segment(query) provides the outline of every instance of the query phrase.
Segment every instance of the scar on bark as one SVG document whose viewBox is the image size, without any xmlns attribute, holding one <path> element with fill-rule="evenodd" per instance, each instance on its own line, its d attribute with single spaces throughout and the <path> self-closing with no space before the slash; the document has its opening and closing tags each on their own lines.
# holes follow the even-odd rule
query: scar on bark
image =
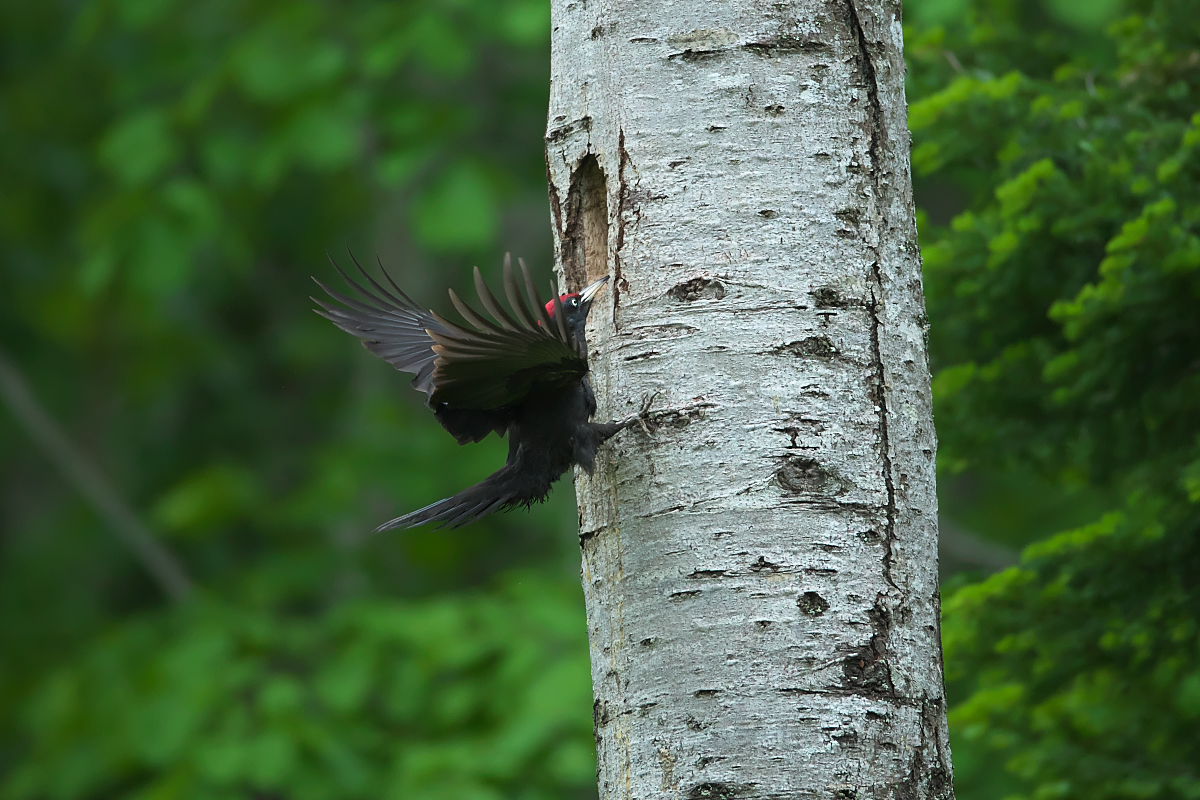
<svg viewBox="0 0 1200 800">
<path fill-rule="evenodd" d="M 814 617 L 822 615 L 830 608 L 830 604 L 825 598 L 815 591 L 806 591 L 797 599 L 797 605 L 800 611 L 806 615 Z"/>
<path fill-rule="evenodd" d="M 789 455 L 783 459 L 775 474 L 776 480 L 781 488 L 788 494 L 799 495 L 813 494 L 830 497 L 842 496 L 848 491 L 845 481 L 831 469 L 806 456 Z"/>
<path fill-rule="evenodd" d="M 873 632 L 868 642 L 850 652 L 842 661 L 843 680 L 842 687 L 863 696 L 878 699 L 893 698 L 897 695 L 892 679 L 888 641 L 892 625 L 891 613 L 883 603 L 881 595 L 866 613 Z"/>
<path fill-rule="evenodd" d="M 720 300 L 726 296 L 726 290 L 724 284 L 719 280 L 701 275 L 680 283 L 668 290 L 667 295 L 681 302 L 690 302 L 702 299 Z"/>
<path fill-rule="evenodd" d="M 777 347 L 771 352 L 774 354 L 794 356 L 798 358 L 834 359 L 839 355 L 839 351 L 830 338 L 826 336 L 811 336 L 800 340 L 796 340 Z"/>
<path fill-rule="evenodd" d="M 595 156 L 589 155 L 582 159 L 572 175 L 566 205 L 566 227 L 562 242 L 562 254 L 568 287 L 576 290 L 608 274 L 608 219 L 606 179 Z"/>
<path fill-rule="evenodd" d="M 691 787 L 685 796 L 689 800 L 731 800 L 748 793 L 754 788 L 754 784 L 744 785 L 739 785 L 721 782 L 705 782 Z"/>
</svg>

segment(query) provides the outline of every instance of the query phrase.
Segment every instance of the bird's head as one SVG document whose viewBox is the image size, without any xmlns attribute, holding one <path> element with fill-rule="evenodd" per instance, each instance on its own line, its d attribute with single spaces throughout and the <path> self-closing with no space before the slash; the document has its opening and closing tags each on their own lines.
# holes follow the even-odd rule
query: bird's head
<svg viewBox="0 0 1200 800">
<path fill-rule="evenodd" d="M 587 317 L 595 297 L 603 286 L 608 282 L 609 278 L 605 276 L 587 286 L 582 291 L 563 294 L 559 296 L 558 301 L 552 300 L 546 304 L 547 314 L 552 318 L 556 315 L 561 304 L 565 322 L 569 333 L 577 341 L 582 342 Z"/>
</svg>

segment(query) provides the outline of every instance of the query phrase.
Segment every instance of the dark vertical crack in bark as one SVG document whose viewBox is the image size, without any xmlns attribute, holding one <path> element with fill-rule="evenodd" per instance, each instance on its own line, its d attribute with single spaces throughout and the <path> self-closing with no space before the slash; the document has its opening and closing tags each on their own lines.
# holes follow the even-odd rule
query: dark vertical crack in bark
<svg viewBox="0 0 1200 800">
<path fill-rule="evenodd" d="M 620 301 L 620 295 L 624 286 L 624 280 L 622 272 L 622 252 L 624 244 L 626 222 L 625 217 L 630 191 L 627 174 L 627 168 L 630 159 L 625 142 L 625 131 L 619 128 L 618 145 L 619 160 L 618 173 L 618 199 L 616 213 L 616 234 L 614 246 L 614 272 L 612 284 L 613 302 L 613 316 L 614 332 L 617 328 L 617 311 Z"/>
<path fill-rule="evenodd" d="M 886 373 L 881 344 L 881 332 L 884 320 L 884 282 L 882 258 L 878 243 L 867 240 L 874 257 L 871 266 L 871 341 L 876 399 L 881 433 L 881 460 L 887 495 L 887 515 L 882 574 L 891 587 L 900 590 L 892 578 L 893 546 L 896 540 L 897 502 L 892 460 Z M 920 743 L 914 750 L 909 774 L 892 788 L 893 796 L 900 800 L 927 798 L 931 800 L 952 800 L 954 795 L 949 756 L 944 747 L 946 739 L 944 700 L 940 697 L 926 697 L 921 700 L 921 728 Z M 864 126 L 868 139 L 868 150 L 872 163 L 869 171 L 873 205 L 880 218 L 878 223 L 885 236 L 894 228 L 882 202 L 885 185 L 882 173 L 887 135 L 884 111 L 879 96 L 878 78 L 870 47 L 855 0 L 847 0 L 849 27 L 858 51 L 857 58 L 868 101 Z M 890 631 L 890 618 L 871 618 L 877 635 L 885 637 Z M 935 595 L 935 617 L 940 644 L 940 603 Z M 877 598 L 875 612 L 883 611 L 882 598 Z M 940 674 L 941 647 L 938 652 Z"/>
<path fill-rule="evenodd" d="M 892 579 L 893 546 L 896 536 L 896 491 L 893 472 L 886 379 L 880 336 L 882 326 L 883 278 L 879 248 L 871 243 L 867 243 L 874 254 L 871 270 L 871 301 L 869 309 L 872 318 L 871 331 L 872 356 L 875 373 L 875 399 L 881 431 L 880 453 L 887 497 L 883 563 L 885 580 L 894 588 L 898 588 Z M 883 163 L 882 151 L 886 134 L 883 112 L 879 96 L 877 77 L 869 47 L 855 1 L 847 0 L 849 27 L 857 47 L 859 68 L 865 85 L 868 103 L 865 122 L 871 165 L 869 172 L 873 193 L 872 202 L 877 213 L 881 213 L 881 183 L 879 173 Z"/>
<path fill-rule="evenodd" d="M 908 771 L 902 779 L 890 786 L 891 796 L 897 800 L 954 800 L 953 782 L 948 768 L 948 759 L 942 745 L 944 734 L 942 726 L 946 716 L 940 699 L 925 699 L 920 704 L 920 739 L 913 751 Z M 933 760 L 926 757 L 931 744 L 933 749 Z"/>
<path fill-rule="evenodd" d="M 891 574 L 894 557 L 893 546 L 896 539 L 896 524 L 897 510 L 895 486 L 890 448 L 891 444 L 888 419 L 889 411 L 887 401 L 886 378 L 883 362 L 880 340 L 882 293 L 882 278 L 878 258 L 872 264 L 872 276 L 876 285 L 871 290 L 872 300 L 869 310 L 872 318 L 871 329 L 872 358 L 874 363 L 875 401 L 877 406 L 880 429 L 880 452 L 887 499 L 885 531 L 884 535 L 883 576 L 890 586 L 899 589 Z"/>
<path fill-rule="evenodd" d="M 870 50 L 857 8 L 855 0 L 847 0 L 849 25 L 857 47 L 859 66 L 865 85 L 868 100 L 867 125 L 869 140 L 869 151 L 872 161 L 871 175 L 878 189 L 878 169 L 883 162 L 881 153 L 886 133 L 878 88 L 878 81 Z"/>
</svg>

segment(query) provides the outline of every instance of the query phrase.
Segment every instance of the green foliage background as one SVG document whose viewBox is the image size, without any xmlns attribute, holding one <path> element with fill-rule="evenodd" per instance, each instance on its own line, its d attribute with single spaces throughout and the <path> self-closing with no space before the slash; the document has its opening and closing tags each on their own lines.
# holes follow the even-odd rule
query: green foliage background
<svg viewBox="0 0 1200 800">
<path fill-rule="evenodd" d="M 418 296 L 430 299 L 509 248 L 545 265 L 550 250 L 541 145 L 548 71 L 548 9 L 542 0 L 305 3 L 101 0 L 0 6 L 1 233 L 5 245 L 0 347 L 74 441 L 183 562 L 200 589 L 186 603 L 172 604 L 7 413 L 0 416 L 4 522 L 0 551 L 0 798 L 584 798 L 594 796 L 589 687 L 569 488 L 534 513 L 502 516 L 462 532 L 367 536 L 373 523 L 477 481 L 503 457 L 501 444 L 459 449 L 430 422 L 405 380 L 309 312 L 307 275 L 329 275 L 320 253 L 377 252 Z M 947 577 L 944 627 L 958 786 L 961 798 L 1200 798 L 1200 606 L 1194 586 L 1200 570 L 1200 323 L 1200 28 L 1189 0 L 913 0 L 907 12 L 911 113 L 942 450 L 943 506 L 952 522 L 999 546 L 1024 550 L 1019 564 L 991 575 L 966 563 Z"/>
</svg>

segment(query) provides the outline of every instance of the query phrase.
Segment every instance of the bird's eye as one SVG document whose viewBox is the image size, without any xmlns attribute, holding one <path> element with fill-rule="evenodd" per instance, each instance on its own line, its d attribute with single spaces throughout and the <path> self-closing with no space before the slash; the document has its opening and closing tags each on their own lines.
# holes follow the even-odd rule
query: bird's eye
<svg viewBox="0 0 1200 800">
<path fill-rule="evenodd" d="M 580 301 L 578 297 L 574 297 L 570 299 L 569 303 L 572 308 L 580 306 Z"/>
</svg>

